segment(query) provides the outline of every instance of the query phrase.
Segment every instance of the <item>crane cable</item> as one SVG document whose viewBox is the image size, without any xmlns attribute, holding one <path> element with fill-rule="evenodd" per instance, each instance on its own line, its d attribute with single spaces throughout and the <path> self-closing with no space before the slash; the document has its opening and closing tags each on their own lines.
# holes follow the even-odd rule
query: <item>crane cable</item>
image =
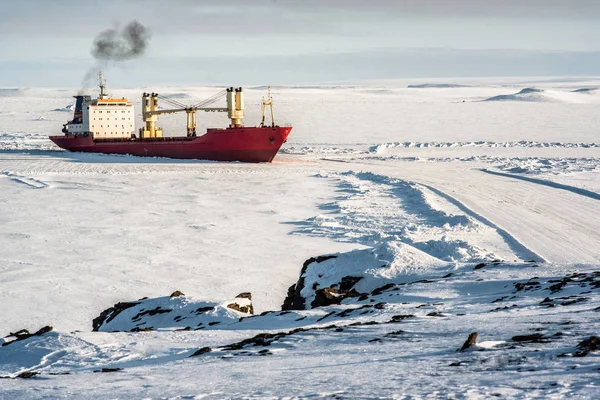
<svg viewBox="0 0 600 400">
<path fill-rule="evenodd" d="M 158 94 L 158 98 L 164 101 L 173 106 L 180 108 L 185 108 L 188 107 L 183 104 L 171 98 L 165 96 L 159 95 Z"/>
<path fill-rule="evenodd" d="M 223 90 L 208 98 L 194 105 L 193 108 L 202 108 L 214 103 L 219 100 L 226 95 L 227 91 L 225 88 L 224 90 Z"/>
</svg>

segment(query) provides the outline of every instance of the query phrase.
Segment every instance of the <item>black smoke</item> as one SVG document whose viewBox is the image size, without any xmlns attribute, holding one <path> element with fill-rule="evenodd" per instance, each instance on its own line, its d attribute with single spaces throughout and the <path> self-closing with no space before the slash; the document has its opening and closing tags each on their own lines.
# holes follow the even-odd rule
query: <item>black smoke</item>
<svg viewBox="0 0 600 400">
<path fill-rule="evenodd" d="M 91 53 L 97 62 L 87 71 L 82 80 L 82 88 L 78 93 L 83 95 L 86 88 L 95 85 L 95 79 L 100 71 L 108 69 L 111 65 L 117 62 L 129 60 L 143 55 L 150 41 L 151 36 L 149 30 L 136 20 L 132 20 L 122 30 L 110 29 L 104 31 L 97 35 L 93 42 Z"/>
<path fill-rule="evenodd" d="M 94 40 L 91 53 L 96 60 L 105 61 L 122 61 L 132 59 L 142 55 L 145 51 L 148 45 L 151 36 L 148 30 L 138 21 L 136 20 L 130 22 L 120 31 L 111 29 L 101 32 Z"/>
</svg>

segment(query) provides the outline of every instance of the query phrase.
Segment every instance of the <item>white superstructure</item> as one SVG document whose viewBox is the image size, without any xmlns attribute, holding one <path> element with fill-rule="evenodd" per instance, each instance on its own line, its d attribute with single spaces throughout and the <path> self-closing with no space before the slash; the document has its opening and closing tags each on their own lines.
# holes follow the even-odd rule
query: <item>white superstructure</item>
<svg viewBox="0 0 600 400">
<path fill-rule="evenodd" d="M 105 91 L 106 85 L 100 72 L 99 77 L 100 94 L 98 98 L 93 100 L 88 96 L 76 96 L 77 100 L 73 120 L 68 122 L 67 127 L 68 134 L 81 135 L 90 134 L 96 139 L 131 138 L 134 133 L 134 125 L 135 117 L 133 104 L 130 103 L 127 98 L 118 98 L 110 97 Z"/>
</svg>

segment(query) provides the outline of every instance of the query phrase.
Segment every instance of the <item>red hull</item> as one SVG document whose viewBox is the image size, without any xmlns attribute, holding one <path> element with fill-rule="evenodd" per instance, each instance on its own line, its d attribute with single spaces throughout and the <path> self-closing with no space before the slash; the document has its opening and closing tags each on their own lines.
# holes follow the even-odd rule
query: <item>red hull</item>
<svg viewBox="0 0 600 400">
<path fill-rule="evenodd" d="M 165 157 L 179 159 L 198 159 L 220 161 L 262 162 L 271 162 L 281 146 L 286 140 L 292 128 L 288 127 L 246 127 L 242 128 L 209 129 L 206 134 L 198 137 L 170 137 L 151 139 L 94 139 L 90 136 L 83 137 L 70 135 L 58 136 L 50 136 L 51 140 L 60 147 L 66 150 L 76 152 L 89 152 L 111 154 L 125 154 L 149 157 Z"/>
</svg>

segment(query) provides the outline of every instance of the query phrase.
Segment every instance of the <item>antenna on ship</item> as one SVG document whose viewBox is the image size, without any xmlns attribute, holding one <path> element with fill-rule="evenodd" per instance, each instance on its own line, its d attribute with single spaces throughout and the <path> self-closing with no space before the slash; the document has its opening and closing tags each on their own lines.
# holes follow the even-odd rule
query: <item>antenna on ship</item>
<svg viewBox="0 0 600 400">
<path fill-rule="evenodd" d="M 268 93 L 266 101 L 263 95 L 262 100 L 262 118 L 261 122 L 260 127 L 264 127 L 265 125 L 265 119 L 266 107 L 268 106 L 270 107 L 271 119 L 271 127 L 275 127 L 274 115 L 273 108 L 273 101 L 271 95 L 271 89 L 269 85 L 268 88 Z"/>
<path fill-rule="evenodd" d="M 105 91 L 106 87 L 106 82 L 103 78 L 103 75 L 101 71 L 100 71 L 98 75 L 100 91 L 100 95 L 99 98 L 104 99 L 108 97 L 108 95 Z"/>
</svg>

